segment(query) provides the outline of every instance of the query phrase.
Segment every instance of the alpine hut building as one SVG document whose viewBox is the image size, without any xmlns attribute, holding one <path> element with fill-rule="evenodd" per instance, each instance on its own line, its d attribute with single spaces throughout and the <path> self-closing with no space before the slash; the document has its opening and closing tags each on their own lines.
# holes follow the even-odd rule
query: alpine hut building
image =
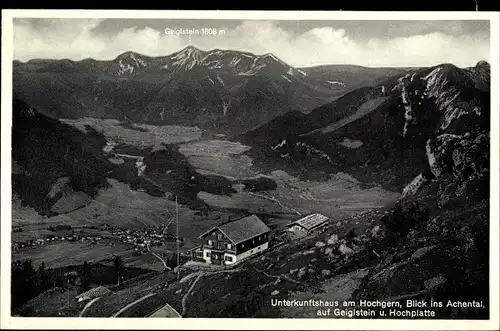
<svg viewBox="0 0 500 331">
<path fill-rule="evenodd" d="M 203 244 L 191 250 L 193 260 L 206 262 L 206 263 L 222 265 L 229 265 L 237 263 L 269 248 L 269 238 L 270 228 L 259 218 L 255 215 L 251 215 L 232 221 L 228 222 L 212 228 L 199 236 L 203 240 Z"/>
<path fill-rule="evenodd" d="M 295 221 L 288 225 L 288 231 L 292 232 L 293 234 L 301 236 L 306 235 L 321 228 L 327 224 L 329 218 L 319 213 L 314 213 L 316 214 L 311 214 L 305 217 Z"/>
</svg>

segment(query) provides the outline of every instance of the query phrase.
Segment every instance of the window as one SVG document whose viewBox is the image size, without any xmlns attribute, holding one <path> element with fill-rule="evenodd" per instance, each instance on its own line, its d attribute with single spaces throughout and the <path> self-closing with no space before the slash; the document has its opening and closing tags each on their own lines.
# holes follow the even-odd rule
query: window
<svg viewBox="0 0 500 331">
<path fill-rule="evenodd" d="M 252 244 L 255 244 L 255 239 L 252 239 Z"/>
<path fill-rule="evenodd" d="M 233 261 L 233 257 L 231 256 L 225 256 L 225 261 L 233 262 L 231 261 Z"/>
<path fill-rule="evenodd" d="M 232 245 L 231 244 L 227 244 L 227 249 L 232 249 Z"/>
<path fill-rule="evenodd" d="M 212 245 L 213 244 L 212 240 L 208 240 L 208 245 Z"/>
<path fill-rule="evenodd" d="M 221 233 L 217 233 L 217 237 L 218 239 L 222 239 L 222 234 Z"/>
<path fill-rule="evenodd" d="M 211 253 L 210 252 L 206 252 L 206 257 L 209 258 L 211 257 Z"/>
<path fill-rule="evenodd" d="M 241 244 L 241 248 L 244 248 L 246 246 L 243 244 Z"/>
<path fill-rule="evenodd" d="M 197 253 L 196 251 L 196 256 L 198 257 L 202 257 L 202 252 L 198 251 Z"/>
</svg>

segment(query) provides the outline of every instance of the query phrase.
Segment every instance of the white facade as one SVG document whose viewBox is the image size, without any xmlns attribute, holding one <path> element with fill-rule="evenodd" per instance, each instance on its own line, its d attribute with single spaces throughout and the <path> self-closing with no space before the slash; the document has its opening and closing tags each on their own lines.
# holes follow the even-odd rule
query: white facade
<svg viewBox="0 0 500 331">
<path fill-rule="evenodd" d="M 204 259 L 206 263 L 211 263 L 211 250 L 206 248 L 203 248 L 203 261 Z"/>
<path fill-rule="evenodd" d="M 224 255 L 224 262 L 226 265 L 230 265 L 236 263 L 238 260 L 238 256 L 234 254 L 226 253 Z M 227 257 L 231 258 L 231 261 L 229 261 L 225 258 L 229 258 Z"/>
<path fill-rule="evenodd" d="M 224 263 L 225 265 L 229 265 L 237 263 L 252 256 L 268 249 L 269 248 L 269 244 L 270 243 L 266 242 L 262 244 L 247 251 L 237 255 L 229 253 L 224 253 Z M 203 248 L 203 260 L 207 263 L 211 263 L 211 249 L 205 248 Z M 226 260 L 226 257 L 231 257 L 231 261 Z"/>
</svg>

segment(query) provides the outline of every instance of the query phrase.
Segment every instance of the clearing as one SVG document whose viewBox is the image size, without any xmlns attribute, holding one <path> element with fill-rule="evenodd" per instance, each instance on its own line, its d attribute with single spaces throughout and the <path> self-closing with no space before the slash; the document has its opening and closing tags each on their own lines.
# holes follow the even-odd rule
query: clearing
<svg viewBox="0 0 500 331">
<path fill-rule="evenodd" d="M 179 152 L 183 154 L 195 169 L 202 174 L 211 174 L 223 176 L 229 179 L 233 179 L 254 176 L 258 174 L 252 167 L 252 159 L 246 155 L 241 155 L 251 148 L 238 142 L 232 142 L 224 140 L 207 140 L 188 143 L 180 145 Z"/>
<path fill-rule="evenodd" d="M 128 125 L 117 120 L 113 119 L 82 118 L 80 119 L 61 119 L 61 121 L 77 128 L 85 132 L 87 125 L 93 128 L 110 140 L 116 142 L 120 142 L 131 146 L 144 147 L 156 146 L 162 143 L 171 144 L 187 142 L 197 140 L 201 138 L 203 131 L 196 127 L 189 127 L 174 125 L 159 126 L 142 124 L 134 124 Z"/>
</svg>

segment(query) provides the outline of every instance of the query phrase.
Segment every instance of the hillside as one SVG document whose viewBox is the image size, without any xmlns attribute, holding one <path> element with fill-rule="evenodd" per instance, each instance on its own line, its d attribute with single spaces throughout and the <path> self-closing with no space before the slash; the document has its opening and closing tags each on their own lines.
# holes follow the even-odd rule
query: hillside
<svg viewBox="0 0 500 331">
<path fill-rule="evenodd" d="M 255 130 L 245 134 L 240 139 L 254 147 L 249 153 L 266 164 L 287 169 L 300 175 L 302 169 L 309 169 L 303 176 L 310 176 L 341 171 L 347 172 L 363 182 L 375 181 L 390 189 L 400 191 L 416 176 L 422 171 L 427 178 L 432 177 L 429 163 L 433 160 L 427 151 L 433 147 L 435 142 L 466 134 L 474 136 L 489 128 L 489 64 L 479 63 L 475 68 L 460 69 L 448 63 L 432 68 L 424 68 L 396 79 L 390 79 L 376 87 L 362 89 L 349 93 L 328 105 L 323 106 L 307 115 L 287 114 Z M 290 118 L 298 118 L 300 124 L 287 130 Z"/>
<path fill-rule="evenodd" d="M 206 211 L 207 206 L 195 196 L 200 191 L 217 193 L 232 192 L 231 182 L 219 176 L 202 175 L 196 172 L 186 161 L 185 157 L 177 151 L 176 147 L 163 146 L 154 151 L 151 146 L 146 148 L 137 148 L 124 144 L 115 147 L 117 152 L 135 154 L 143 159 L 146 166 L 145 176 L 140 176 L 135 159 L 128 159 L 118 163 L 106 149 L 107 139 L 88 124 L 79 129 L 42 114 L 20 99 L 13 98 L 13 127 L 12 131 L 13 147 L 12 151 L 13 169 L 13 192 L 20 200 L 23 206 L 33 207 L 38 214 L 51 216 L 68 213 L 89 205 L 97 195 L 110 187 L 108 179 L 113 179 L 125 184 L 135 191 L 141 190 L 154 197 L 165 197 L 167 192 L 178 194 L 181 202 Z M 175 169 L 169 173 L 165 173 L 168 168 Z"/>
<path fill-rule="evenodd" d="M 103 137 L 91 130 L 84 134 L 73 128 L 41 114 L 16 97 L 13 101 L 13 121 L 12 136 L 13 140 L 12 159 L 17 168 L 13 173 L 13 193 L 18 194 L 24 205 L 30 205 L 43 214 L 49 214 L 54 213 L 51 209 L 56 202 L 67 197 L 74 197 L 76 201 L 71 202 L 72 208 L 76 209 L 88 203 L 88 198 L 94 196 L 99 189 L 106 186 L 105 176 L 114 170 L 112 164 L 100 155 L 100 150 L 105 144 Z"/>
<path fill-rule="evenodd" d="M 151 124 L 198 126 L 204 129 L 218 132 L 241 133 L 263 124 L 288 111 L 307 112 L 367 83 L 365 71 L 348 71 L 350 79 L 348 84 L 332 84 L 318 75 L 309 76 L 305 71 L 290 66 L 271 54 L 257 55 L 249 53 L 218 49 L 205 51 L 190 46 L 168 56 L 150 57 L 128 51 L 109 61 L 97 61 L 89 58 L 81 61 L 36 59 L 25 62 L 13 61 L 14 78 L 13 82 L 14 90 L 21 98 L 46 115 L 58 118 L 80 118 L 85 117 L 108 118 Z M 372 79 L 381 79 L 394 73 L 375 69 L 370 71 Z M 331 76 L 338 74 L 345 78 L 346 72 L 341 74 L 337 69 Z"/>
</svg>

